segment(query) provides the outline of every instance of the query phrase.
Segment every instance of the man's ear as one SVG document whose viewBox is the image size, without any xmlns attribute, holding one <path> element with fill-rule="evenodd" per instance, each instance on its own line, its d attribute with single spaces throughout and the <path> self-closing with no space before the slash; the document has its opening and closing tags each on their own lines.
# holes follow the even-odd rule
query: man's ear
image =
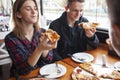
<svg viewBox="0 0 120 80">
<path fill-rule="evenodd" d="M 18 18 L 22 18 L 22 17 L 19 11 L 18 13 L 17 11 L 16 15 Z"/>
<path fill-rule="evenodd" d="M 65 6 L 65 10 L 68 12 L 69 11 L 69 7 L 67 6 Z"/>
</svg>

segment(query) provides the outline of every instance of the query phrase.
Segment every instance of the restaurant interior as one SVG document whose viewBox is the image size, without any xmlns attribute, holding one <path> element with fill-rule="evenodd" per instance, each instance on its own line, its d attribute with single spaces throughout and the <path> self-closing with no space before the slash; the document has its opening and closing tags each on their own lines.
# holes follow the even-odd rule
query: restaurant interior
<svg viewBox="0 0 120 80">
<path fill-rule="evenodd" d="M 86 52 L 80 52 L 84 55 L 79 55 L 78 57 L 78 53 L 76 53 L 73 55 L 69 57 L 64 59 L 48 65 L 46 65 L 40 68 L 34 70 L 29 73 L 30 74 L 24 75 L 20 75 L 16 78 L 14 77 L 10 77 L 10 70 L 12 63 L 12 61 L 6 49 L 4 41 L 5 36 L 11 32 L 13 28 L 11 19 L 12 7 L 15 1 L 16 0 L 0 0 L 0 80 L 32 80 L 32 79 L 29 78 L 39 78 L 44 77 L 48 80 L 79 80 L 73 78 L 75 77 L 73 73 L 79 70 L 81 70 L 81 68 L 79 67 L 81 63 L 84 63 L 84 60 L 79 60 L 79 57 L 83 56 L 84 59 L 84 57 L 89 60 L 87 61 L 92 63 L 94 69 L 99 73 L 101 73 L 97 75 L 108 73 L 106 72 L 110 73 L 114 70 L 118 70 L 116 71 L 120 72 L 120 58 L 116 53 L 112 47 L 110 41 L 109 36 L 109 32 L 110 22 L 107 13 L 107 9 L 105 0 L 86 0 L 85 5 L 84 16 L 88 18 L 89 21 L 93 22 L 97 22 L 100 24 L 96 29 L 96 35 L 97 35 L 100 42 L 98 47 L 95 49 L 91 49 L 88 45 L 88 50 L 84 51 Z M 40 12 L 40 24 L 42 28 L 48 29 L 50 23 L 54 20 L 58 18 L 65 10 L 66 2 L 68 0 L 36 0 L 38 4 Z M 84 70 L 80 71 L 80 72 L 87 75 L 93 76 L 93 74 L 91 75 L 88 71 Z M 53 74 L 56 72 L 56 68 L 53 67 L 56 66 L 56 63 L 59 67 L 60 72 L 57 71 L 58 74 Z M 45 71 L 48 71 L 49 74 L 51 74 L 51 76 L 49 75 L 45 76 L 41 76 L 39 75 L 46 74 Z M 110 78 L 111 79 L 99 79 L 102 80 L 114 80 Z M 33 79 L 33 80 L 37 80 L 38 79 Z M 95 5 L 95 7 L 92 6 Z"/>
</svg>

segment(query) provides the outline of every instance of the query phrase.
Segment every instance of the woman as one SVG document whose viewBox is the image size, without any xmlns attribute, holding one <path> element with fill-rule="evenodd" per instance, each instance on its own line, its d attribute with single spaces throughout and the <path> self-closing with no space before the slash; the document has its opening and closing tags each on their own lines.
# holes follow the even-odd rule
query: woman
<svg viewBox="0 0 120 80">
<path fill-rule="evenodd" d="M 40 29 L 38 24 L 39 20 L 39 14 L 38 7 L 36 1 L 37 0 L 16 0 L 13 7 L 13 16 L 14 28 L 12 32 L 5 37 L 5 43 L 7 50 L 10 55 L 11 59 L 12 59 L 13 63 L 11 70 L 12 71 L 16 72 L 20 75 L 26 74 L 35 69 L 51 62 L 53 58 L 53 53 L 52 49 L 55 48 L 56 48 L 57 40 L 56 42 L 52 44 L 48 43 L 48 39 L 44 33 L 45 31 L 44 29 Z"/>
</svg>

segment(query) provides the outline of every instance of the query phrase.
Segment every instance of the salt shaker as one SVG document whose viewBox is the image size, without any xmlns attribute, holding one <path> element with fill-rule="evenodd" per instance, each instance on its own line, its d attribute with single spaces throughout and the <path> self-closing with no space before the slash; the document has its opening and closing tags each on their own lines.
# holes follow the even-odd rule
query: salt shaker
<svg viewBox="0 0 120 80">
<path fill-rule="evenodd" d="M 102 66 L 105 67 L 106 67 L 106 55 L 102 55 Z"/>
</svg>

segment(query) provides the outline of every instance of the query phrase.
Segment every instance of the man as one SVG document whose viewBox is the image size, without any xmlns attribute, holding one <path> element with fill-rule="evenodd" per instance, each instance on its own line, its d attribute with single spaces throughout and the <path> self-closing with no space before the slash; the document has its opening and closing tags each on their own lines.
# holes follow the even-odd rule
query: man
<svg viewBox="0 0 120 80">
<path fill-rule="evenodd" d="M 112 45 L 114 49 L 118 55 L 119 57 L 120 55 L 120 4 L 119 6 L 120 0 L 113 0 L 115 1 L 111 0 L 106 0 L 108 8 L 108 11 L 111 23 L 110 32 L 109 31 L 110 38 L 112 42 Z"/>
<path fill-rule="evenodd" d="M 71 54 L 78 52 L 82 52 L 86 50 L 87 46 L 87 44 L 93 48 L 96 48 L 98 46 L 99 42 L 99 41 L 96 35 L 95 34 L 96 29 L 88 29 L 84 30 L 83 28 L 79 27 L 78 26 L 79 23 L 84 22 L 88 22 L 88 20 L 84 17 L 83 16 L 83 10 L 84 4 L 84 0 L 68 0 L 68 3 L 66 9 L 65 7 L 66 11 L 62 14 L 62 16 L 51 23 L 49 28 L 50 28 L 56 31 L 60 36 L 60 40 L 58 41 L 58 45 L 56 49 L 56 50 L 58 53 L 59 58 L 61 57 L 62 59 L 68 57 L 68 53 L 69 54 L 73 55 Z"/>
</svg>

